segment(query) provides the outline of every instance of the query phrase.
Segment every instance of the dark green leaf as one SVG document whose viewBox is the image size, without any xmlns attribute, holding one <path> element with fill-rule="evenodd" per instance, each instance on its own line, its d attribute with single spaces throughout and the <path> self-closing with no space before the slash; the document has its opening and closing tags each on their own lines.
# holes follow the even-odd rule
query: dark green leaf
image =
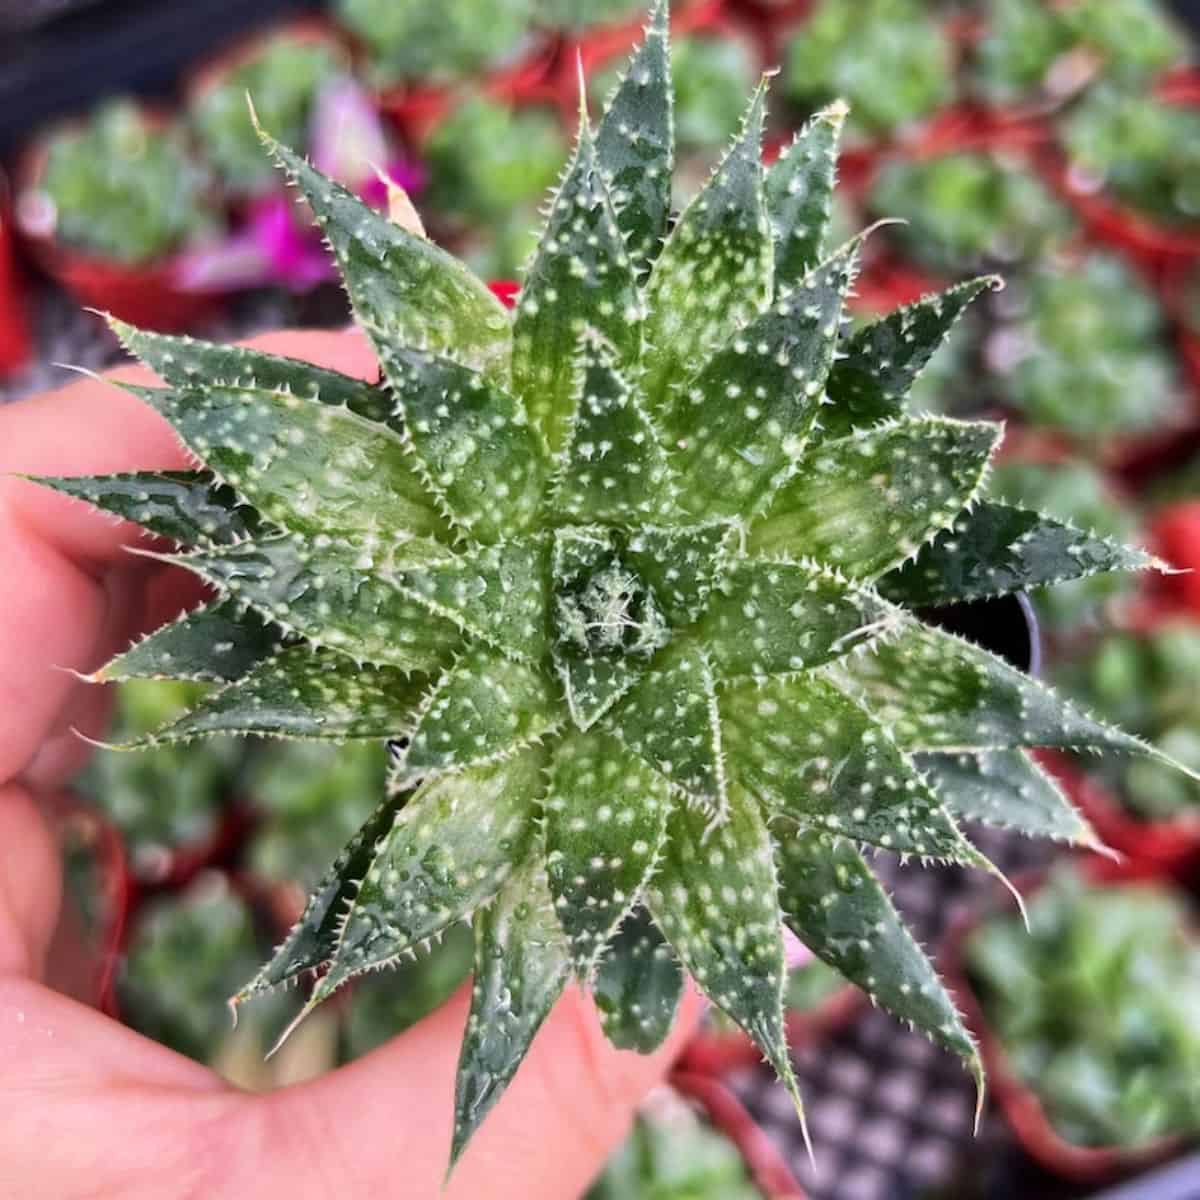
<svg viewBox="0 0 1200 1200">
<path fill-rule="evenodd" d="M 277 651 L 283 642 L 282 631 L 253 611 L 230 600 L 217 600 L 180 616 L 134 644 L 97 671 L 93 677 L 97 682 L 111 682 L 137 678 L 184 679 L 212 682 L 231 682 Z"/>
<path fill-rule="evenodd" d="M 961 1058 L 982 1092 L 983 1072 L 977 1049 L 932 963 L 911 935 L 861 855 L 848 840 L 823 831 L 813 830 L 779 838 L 779 893 L 786 921 L 800 939 L 817 955 L 894 1014 Z"/>
<path fill-rule="evenodd" d="M 705 646 L 717 680 L 792 672 L 812 668 L 864 645 L 884 631 L 899 614 L 874 595 L 813 564 L 786 561 L 744 560 L 733 563 L 714 590 L 698 627 L 698 637 Z"/>
<path fill-rule="evenodd" d="M 886 729 L 859 706 L 818 675 L 807 675 L 734 686 L 721 692 L 720 709 L 731 780 L 757 799 L 769 815 L 788 818 L 789 827 L 780 831 L 783 841 L 793 836 L 789 823 L 823 829 L 904 854 L 975 864 L 979 860 L 918 770 L 896 745 Z"/>
<path fill-rule="evenodd" d="M 428 481 L 430 493 L 442 497 L 456 523 L 478 540 L 493 542 L 526 530 L 538 515 L 546 477 L 542 448 L 521 404 L 515 398 L 467 367 L 419 350 L 381 344 L 379 357 L 399 412 L 403 415 L 405 432 Z"/>
<path fill-rule="evenodd" d="M 647 286 L 648 313 L 645 330 L 647 371 L 644 386 L 652 414 L 667 408 L 670 388 L 681 384 L 721 346 L 767 304 L 771 296 L 772 242 L 765 208 L 761 145 L 765 106 L 765 84 L 758 87 L 731 148 L 710 179 L 684 210 L 653 267 Z"/>
<path fill-rule="evenodd" d="M 378 347 L 408 345 L 453 358 L 505 387 L 509 372 L 511 329 L 508 313 L 492 293 L 462 262 L 423 237 L 407 231 L 316 170 L 293 151 L 263 133 L 264 144 L 291 180 L 300 188 L 336 258 L 359 325 Z"/>
<path fill-rule="evenodd" d="M 452 1165 L 516 1073 L 540 1027 L 563 990 L 570 973 L 568 947 L 557 924 L 541 868 L 529 865 L 508 879 L 488 905 L 479 911 L 474 921 L 475 961 L 471 1008 L 460 1053 L 455 1088 L 455 1121 L 451 1153 Z"/>
<path fill-rule="evenodd" d="M 661 527 L 642 524 L 630 534 L 623 552 L 628 563 L 651 588 L 659 607 L 673 627 L 689 624 L 698 617 L 724 564 L 726 553 L 733 539 L 734 525 L 715 522 L 701 525 Z"/>
<path fill-rule="evenodd" d="M 830 223 L 840 135 L 847 112 L 844 102 L 835 102 L 812 117 L 796 134 L 767 172 L 766 181 L 767 206 L 774 240 L 774 273 L 776 294 L 783 287 L 795 286 L 822 257 L 824 240 Z"/>
<path fill-rule="evenodd" d="M 916 765 L 925 773 L 947 810 L 962 820 L 1071 843 L 1094 846 L 1100 843 L 1090 826 L 1051 777 L 1022 750 L 997 750 L 968 754 L 923 754 L 915 756 Z"/>
<path fill-rule="evenodd" d="M 819 418 L 826 436 L 835 437 L 898 415 L 914 381 L 944 341 L 963 310 L 983 291 L 1004 286 L 998 276 L 986 276 L 967 281 L 896 310 L 859 330 L 841 347 L 841 356 L 831 371 L 826 390 L 831 405 L 823 408 Z"/>
<path fill-rule="evenodd" d="M 1108 572 L 1153 569 L 1161 564 L 1147 552 L 1095 534 L 1089 534 L 1032 511 L 986 500 L 958 517 L 953 526 L 923 547 L 915 559 L 880 580 L 880 591 L 897 602 L 916 607 L 974 600 Z"/>
<path fill-rule="evenodd" d="M 662 418 L 663 431 L 673 449 L 672 461 L 681 479 L 679 506 L 699 517 L 745 517 L 763 505 L 792 470 L 815 420 L 837 342 L 843 301 L 856 273 L 861 240 L 857 238 L 810 272 L 799 286 L 783 293 L 772 306 L 741 329 L 707 361 L 698 374 L 669 397 Z"/>
<path fill-rule="evenodd" d="M 593 730 L 586 732 L 572 731 L 555 746 L 544 807 L 548 876 L 558 918 L 569 939 L 576 972 L 586 979 L 612 934 L 635 903 L 656 865 L 671 801 L 667 781 L 607 733 Z"/>
<path fill-rule="evenodd" d="M 551 454 L 557 455 L 568 440 L 576 393 L 575 366 L 567 347 L 574 347 L 585 327 L 592 327 L 612 344 L 621 365 L 635 365 L 639 357 L 643 316 L 633 265 L 621 235 L 603 177 L 598 169 L 592 132 L 583 119 L 574 157 L 553 203 L 546 228 L 520 295 L 513 324 L 513 384 Z"/>
<path fill-rule="evenodd" d="M 591 988 L 606 1037 L 617 1049 L 632 1049 L 644 1054 L 651 1053 L 663 1043 L 673 1024 L 684 986 L 683 973 L 676 958 L 647 911 L 639 905 L 628 916 L 612 939 L 609 948 L 598 964 Z"/>
<path fill-rule="evenodd" d="M 421 680 L 390 666 L 359 666 L 343 655 L 302 645 L 281 651 L 240 679 L 204 697 L 173 723 L 130 744 L 147 746 L 221 734 L 234 734 L 334 740 L 361 738 L 384 739 L 409 732 L 413 726 L 424 686 Z"/>
<path fill-rule="evenodd" d="M 732 789 L 727 820 L 714 824 L 704 811 L 676 804 L 669 819 L 661 865 L 647 890 L 647 908 L 699 988 L 755 1041 L 793 1097 L 799 1112 L 802 1108 L 791 1067 L 783 1024 L 783 993 L 785 974 L 782 923 L 772 851 L 772 838 L 752 800 Z"/>
<path fill-rule="evenodd" d="M 475 546 L 455 556 L 428 559 L 410 565 L 401 560 L 395 564 L 391 576 L 399 587 L 433 613 L 460 626 L 464 630 L 509 653 L 537 660 L 548 650 L 550 604 L 549 577 L 550 540 L 542 535 L 532 535 L 492 546 Z"/>
<path fill-rule="evenodd" d="M 576 378 L 572 404 L 574 415 L 551 501 L 552 510 L 563 517 L 583 521 L 640 522 L 670 517 L 675 486 L 666 453 L 638 394 L 618 368 L 613 349 L 591 330 L 583 332 L 576 355 Z"/>
<path fill-rule="evenodd" d="M 755 524 L 749 537 L 749 552 L 814 558 L 837 568 L 852 578 L 869 580 L 915 554 L 920 546 L 948 527 L 985 486 L 989 461 L 1002 435 L 1001 426 L 931 417 L 896 421 L 815 446 L 797 463 L 795 473 L 775 495 L 763 519 Z"/>
<path fill-rule="evenodd" d="M 323 536 L 310 541 L 295 535 L 280 535 L 257 541 L 162 557 L 197 573 L 234 600 L 249 605 L 287 631 L 340 652 L 357 661 L 371 661 L 418 672 L 438 669 L 463 642 L 462 633 L 455 624 L 432 615 L 427 606 L 402 593 L 384 576 L 375 551 L 362 542 Z"/>
<path fill-rule="evenodd" d="M 673 784 L 687 793 L 688 801 L 706 807 L 711 813 L 720 814 L 726 809 L 725 773 L 714 677 L 701 649 L 685 640 L 667 648 L 651 665 L 612 712 L 607 722 L 624 743 Z"/>
<path fill-rule="evenodd" d="M 674 160 L 672 113 L 673 90 L 671 85 L 668 43 L 668 1 L 657 0 L 652 9 L 645 39 L 633 55 L 621 81 L 607 105 L 596 134 L 597 165 L 611 195 L 617 223 L 638 274 L 644 275 L 657 255 L 667 228 Z"/>
<path fill-rule="evenodd" d="M 464 767 L 503 756 L 548 734 L 565 716 L 556 684 L 538 666 L 515 661 L 490 648 L 474 647 L 441 677 L 424 701 L 409 742 L 394 770 L 392 786 L 404 786 L 421 776 Z"/>
<path fill-rule="evenodd" d="M 186 545 L 233 541 L 254 532 L 259 524 L 253 509 L 239 505 L 231 489 L 215 483 L 209 474 L 202 472 L 136 472 L 103 476 L 31 477 L 33 481 L 86 502 L 142 526 L 151 532 Z"/>
</svg>

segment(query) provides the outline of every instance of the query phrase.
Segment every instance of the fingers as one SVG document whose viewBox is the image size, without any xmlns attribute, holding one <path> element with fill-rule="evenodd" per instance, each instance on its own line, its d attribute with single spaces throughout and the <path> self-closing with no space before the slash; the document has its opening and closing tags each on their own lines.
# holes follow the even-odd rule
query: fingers
<svg viewBox="0 0 1200 1200">
<path fill-rule="evenodd" d="M 395 1176 L 402 1163 L 405 1200 L 478 1200 L 565 1200 L 580 1195 L 626 1132 L 637 1104 L 662 1078 L 698 1019 L 699 1003 L 690 991 L 677 1027 L 662 1049 L 651 1057 L 614 1050 L 603 1037 L 592 1003 L 572 986 L 544 1024 L 511 1086 L 485 1121 L 442 1193 L 451 1135 L 455 1070 L 469 1002 L 469 988 L 464 987 L 453 999 L 419 1025 L 359 1061 L 312 1082 L 263 1098 L 259 1118 L 269 1125 L 268 1140 L 284 1148 L 275 1167 L 270 1196 L 317 1197 L 321 1180 L 335 1180 L 348 1195 L 367 1195 Z"/>
<path fill-rule="evenodd" d="M 84 503 L 11 476 L 13 472 L 54 475 L 109 473 L 145 469 L 176 469 L 187 465 L 185 453 L 165 421 L 134 397 L 99 380 L 89 379 L 57 391 L 0 408 L 0 562 L 11 585 L 0 591 L 0 709 L 7 721 L 0 739 L 0 781 L 14 778 L 28 767 L 40 746 L 59 731 L 56 726 L 77 685 L 69 671 L 87 673 L 101 664 L 106 634 L 118 650 L 143 628 L 141 609 L 132 622 L 128 594 L 115 605 L 102 586 L 117 572 L 139 581 L 137 591 L 152 577 L 145 563 L 125 552 L 143 536 L 136 526 L 114 519 Z M 264 336 L 252 344 L 271 353 L 288 354 L 367 378 L 375 368 L 366 341 L 356 334 L 294 331 Z M 56 783 L 67 766 L 56 765 L 62 756 L 55 750 L 52 769 L 39 768 L 38 783 Z M 122 376 L 153 383 L 153 376 L 139 368 L 127 368 Z"/>
</svg>

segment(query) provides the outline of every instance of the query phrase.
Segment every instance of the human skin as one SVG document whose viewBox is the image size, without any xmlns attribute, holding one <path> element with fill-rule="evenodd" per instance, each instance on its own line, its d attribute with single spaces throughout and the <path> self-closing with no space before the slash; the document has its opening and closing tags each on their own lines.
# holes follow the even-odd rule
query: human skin
<svg viewBox="0 0 1200 1200">
<path fill-rule="evenodd" d="M 201 595 L 191 576 L 128 552 L 147 541 L 140 530 L 13 474 L 69 475 L 186 467 L 186 455 L 169 425 L 132 395 L 91 379 L 0 408 L 0 904 L 0 1198 L 257 1198 L 402 1197 L 409 1200 L 574 1200 L 625 1133 L 637 1103 L 662 1077 L 696 1019 L 700 1003 L 689 989 L 676 1030 L 652 1057 L 617 1051 L 606 1044 L 590 1001 L 572 987 L 549 1016 L 512 1085 L 479 1132 L 442 1191 L 451 1129 L 454 1070 L 469 1001 L 469 984 L 425 1021 L 371 1053 L 318 1079 L 263 1094 L 239 1092 L 204 1067 L 134 1033 L 51 985 L 72 964 L 59 925 L 62 886 L 59 847 L 43 814 L 92 752 L 76 732 L 102 738 L 108 718 L 110 690 L 77 679 Z M 357 334 L 289 331 L 260 337 L 251 346 L 374 379 L 374 359 Z M 120 378 L 155 383 L 146 371 L 130 367 Z"/>
</svg>

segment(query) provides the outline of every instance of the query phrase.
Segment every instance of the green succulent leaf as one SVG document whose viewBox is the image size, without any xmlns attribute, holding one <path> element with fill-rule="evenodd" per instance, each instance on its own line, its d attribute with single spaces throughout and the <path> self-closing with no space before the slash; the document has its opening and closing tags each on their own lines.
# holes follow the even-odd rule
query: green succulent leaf
<svg viewBox="0 0 1200 1200">
<path fill-rule="evenodd" d="M 393 406 L 386 393 L 372 383 L 296 359 L 239 346 L 214 343 L 140 329 L 110 316 L 107 323 L 127 350 L 160 376 L 168 387 L 190 392 L 215 384 L 231 390 L 286 392 L 331 406 L 344 408 L 370 422 L 387 423 Z"/>
<path fill-rule="evenodd" d="M 901 614 L 870 592 L 815 564 L 781 559 L 734 560 L 714 590 L 696 630 L 718 680 L 749 676 L 763 676 L 811 669 L 867 645 L 901 618 Z"/>
<path fill-rule="evenodd" d="M 727 819 L 715 825 L 702 809 L 677 804 L 671 812 L 660 866 L 647 890 L 647 908 L 698 987 L 755 1041 L 791 1094 L 799 1111 L 802 1107 L 790 1063 L 783 1024 L 784 948 L 772 838 L 753 801 L 733 790 Z"/>
<path fill-rule="evenodd" d="M 643 316 L 633 265 L 621 234 L 604 178 L 599 168 L 592 134 L 586 122 L 582 123 L 573 159 L 552 206 L 545 232 L 522 288 L 513 324 L 513 382 L 534 426 L 539 430 L 551 454 L 558 454 L 568 439 L 578 389 L 573 357 L 563 349 L 574 346 L 586 328 L 593 328 L 614 347 L 618 363 L 634 364 L 639 357 Z"/>
<path fill-rule="evenodd" d="M 634 51 L 624 75 L 607 104 L 596 134 L 597 165 L 612 199 L 617 224 L 638 275 L 643 277 L 656 257 L 667 230 L 674 159 L 672 119 L 673 91 L 670 76 L 668 37 L 668 3 L 660 0 L 652 8 L 644 42 Z"/>
<path fill-rule="evenodd" d="M 576 378 L 572 403 L 574 417 L 551 500 L 552 510 L 566 518 L 585 521 L 635 522 L 669 518 L 673 509 L 674 480 L 668 459 L 640 397 L 618 369 L 614 349 L 592 330 L 586 330 L 580 339 L 576 359 Z"/>
<path fill-rule="evenodd" d="M 463 263 L 427 239 L 410 232 L 364 204 L 351 193 L 316 170 L 305 159 L 264 133 L 259 133 L 272 156 L 303 195 L 336 258 L 359 325 L 377 346 L 412 346 L 461 362 L 503 387 L 508 382 L 512 328 L 507 310 Z"/>
<path fill-rule="evenodd" d="M 304 637 L 314 644 L 339 651 L 354 660 L 391 665 L 407 671 L 435 671 L 462 643 L 462 633 L 455 624 L 432 615 L 427 606 L 401 592 L 375 565 L 375 552 L 347 538 L 324 545 L 296 535 L 283 534 L 232 545 L 161 557 L 192 570 L 233 600 L 249 605 L 287 631 Z"/>
<path fill-rule="evenodd" d="M 835 102 L 814 115 L 796 134 L 769 169 L 766 176 L 766 199 L 774 243 L 774 278 L 776 291 L 797 285 L 820 260 L 831 217 L 839 140 L 848 110 L 843 102 Z"/>
<path fill-rule="evenodd" d="M 815 954 L 845 976 L 897 1017 L 920 1030 L 933 1040 L 961 1058 L 982 1092 L 983 1070 L 976 1046 L 930 960 L 915 941 L 860 853 L 849 840 L 823 830 L 810 830 L 778 841 L 779 896 L 788 925 Z"/>
<path fill-rule="evenodd" d="M 721 164 L 679 217 L 653 267 L 647 285 L 646 360 L 645 390 L 652 413 L 668 408 L 670 387 L 686 378 L 771 300 L 772 242 L 765 204 L 761 148 L 766 89 L 763 83 L 754 94 L 739 131 Z"/>
<path fill-rule="evenodd" d="M 256 532 L 259 523 L 253 510 L 239 505 L 231 489 L 215 483 L 207 472 L 135 472 L 113 475 L 52 478 L 30 477 L 32 481 L 88 503 L 141 526 L 150 532 L 186 545 L 230 542 Z"/>
<path fill-rule="evenodd" d="M 738 685 L 723 690 L 720 701 L 731 778 L 774 818 L 785 818 L 802 829 L 816 828 L 900 853 L 970 864 L 978 858 L 910 759 L 900 750 L 885 727 L 826 680 L 810 675 Z"/>
<path fill-rule="evenodd" d="M 674 786 L 684 792 L 689 803 L 701 805 L 716 814 L 723 814 L 727 804 L 724 761 L 715 682 L 710 666 L 701 648 L 682 640 L 659 655 L 613 711 L 607 722 L 624 743 Z"/>
<path fill-rule="evenodd" d="M 557 687 L 540 667 L 511 659 L 490 648 L 475 646 L 442 675 L 423 702 L 409 741 L 393 771 L 391 787 L 406 786 L 420 777 L 463 768 L 503 757 L 549 734 L 563 719 Z"/>
<path fill-rule="evenodd" d="M 668 527 L 641 525 L 631 533 L 624 549 L 624 556 L 634 571 L 651 588 L 658 606 L 674 627 L 682 627 L 692 623 L 700 615 L 721 572 L 736 531 L 733 525 L 721 521 L 701 525 Z"/>
<path fill-rule="evenodd" d="M 440 497 L 455 524 L 480 541 L 494 542 L 530 528 L 539 514 L 547 471 L 537 436 L 528 422 L 524 407 L 512 396 L 476 372 L 449 359 L 415 349 L 384 344 L 379 347 L 381 364 L 406 436 L 428 484 L 428 493 Z"/>
<path fill-rule="evenodd" d="M 398 812 L 390 829 L 377 841 L 371 861 L 346 912 L 328 970 L 314 990 L 308 1009 L 318 1004 L 354 975 L 392 963 L 472 914 L 491 899 L 528 854 L 533 836 L 535 809 L 543 791 L 544 750 L 535 746 L 498 762 L 438 776 L 423 784 Z"/>
<path fill-rule="evenodd" d="M 792 469 L 812 428 L 836 347 L 843 301 L 855 274 L 861 240 L 857 238 L 814 269 L 802 281 L 733 336 L 684 387 L 671 394 L 661 419 L 681 481 L 679 506 L 699 517 L 746 517 L 761 506 Z"/>
<path fill-rule="evenodd" d="M 475 962 L 471 1007 L 459 1060 L 455 1088 L 455 1119 L 450 1162 L 455 1164 L 470 1139 L 512 1079 L 542 1023 L 561 994 L 570 975 L 569 950 L 555 917 L 542 867 L 533 860 L 509 878 L 474 920 Z"/>
<path fill-rule="evenodd" d="M 586 732 L 572 731 L 555 746 L 544 808 L 547 871 L 558 918 L 568 938 L 576 973 L 586 979 L 615 930 L 637 901 L 656 864 L 664 836 L 671 798 L 667 781 L 607 733 L 595 728 Z"/>
<path fill-rule="evenodd" d="M 394 667 L 357 665 L 343 655 L 302 645 L 283 650 L 251 670 L 248 674 L 199 700 L 191 709 L 169 725 L 133 742 L 129 746 L 148 746 L 222 734 L 232 734 L 315 739 L 386 739 L 411 729 L 422 694 L 421 680 Z"/>
<path fill-rule="evenodd" d="M 322 404 L 283 390 L 230 388 L 208 384 L 196 390 L 152 389 L 143 390 L 195 455 L 217 476 L 268 518 L 287 529 L 314 536 L 331 527 L 353 532 L 372 533 L 382 529 L 419 535 L 436 534 L 445 527 L 418 476 L 402 439 L 389 427 L 362 419 L 346 408 Z"/>
<path fill-rule="evenodd" d="M 326 963 L 334 952 L 345 914 L 374 856 L 376 843 L 391 829 L 396 815 L 409 796 L 397 796 L 381 804 L 325 872 L 310 895 L 300 918 L 266 964 L 232 999 L 235 1005 L 255 995 L 269 992 Z"/>
<path fill-rule="evenodd" d="M 880 591 L 894 601 L 915 608 L 984 598 L 1114 571 L 1135 571 L 1159 568 L 1161 564 L 1145 550 L 1121 544 L 1114 539 L 1086 533 L 1033 511 L 987 500 L 959 515 L 953 525 L 926 544 L 915 558 L 879 581 Z"/>
<path fill-rule="evenodd" d="M 93 674 L 92 679 L 97 682 L 114 682 L 137 678 L 178 679 L 211 682 L 231 682 L 242 677 L 253 667 L 278 651 L 283 641 L 283 632 L 258 614 L 231 600 L 216 600 L 180 616 L 129 647 Z"/>
<path fill-rule="evenodd" d="M 794 474 L 775 495 L 763 519 L 754 525 L 747 540 L 750 553 L 810 557 L 839 569 L 852 578 L 870 580 L 914 555 L 921 546 L 952 525 L 962 509 L 973 501 L 984 487 L 990 461 L 1003 433 L 998 425 L 933 417 L 894 421 L 814 446 L 797 464 Z"/>
<path fill-rule="evenodd" d="M 1069 800 L 1053 778 L 1023 750 L 996 750 L 967 754 L 918 754 L 914 759 L 948 810 L 961 820 L 1019 832 L 1030 837 L 1041 837 L 1069 843 L 1097 847 L 1101 843 L 1087 821 Z"/>
<path fill-rule="evenodd" d="M 606 1037 L 614 1047 L 650 1054 L 663 1043 L 673 1024 L 684 988 L 683 973 L 675 956 L 645 907 L 636 906 L 615 934 L 596 968 L 592 983 L 592 991 Z"/>
<path fill-rule="evenodd" d="M 947 632 L 906 619 L 891 637 L 877 641 L 868 651 L 836 665 L 834 677 L 850 691 L 858 693 L 878 719 L 893 729 L 900 745 L 910 751 L 974 752 L 1021 747 L 1100 748 L 1131 753 L 1151 753 L 1150 748 L 1134 737 L 1087 715 L 1043 684 L 1022 673 L 982 648 Z"/>
<path fill-rule="evenodd" d="M 460 626 L 463 630 L 511 654 L 533 660 L 540 659 L 548 649 L 550 597 L 548 587 L 550 539 L 537 533 L 492 546 L 474 546 L 453 557 L 426 557 L 410 566 L 401 559 L 390 572 L 398 588 L 437 616 Z"/>
<path fill-rule="evenodd" d="M 831 371 L 826 389 L 830 405 L 821 411 L 821 425 L 827 437 L 842 437 L 854 430 L 900 415 L 904 400 L 916 379 L 945 339 L 966 307 L 983 292 L 1004 286 L 997 275 L 972 279 L 898 309 L 857 331 L 840 349 L 841 356 Z"/>
</svg>

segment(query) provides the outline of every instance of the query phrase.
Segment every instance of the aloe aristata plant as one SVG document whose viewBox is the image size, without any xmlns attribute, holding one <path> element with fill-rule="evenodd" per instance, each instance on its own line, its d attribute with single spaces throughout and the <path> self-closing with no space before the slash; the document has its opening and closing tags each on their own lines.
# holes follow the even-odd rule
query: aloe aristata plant
<svg viewBox="0 0 1200 1200">
<path fill-rule="evenodd" d="M 749 1033 L 794 1095 L 782 1016 L 785 927 L 882 1004 L 979 1069 L 975 1048 L 941 982 L 872 873 L 865 851 L 987 867 L 957 823 L 976 820 L 1064 840 L 1088 841 L 1090 831 L 1025 752 L 1044 745 L 1150 752 L 971 643 L 922 622 L 916 610 L 1113 569 L 1151 566 L 1149 556 L 984 497 L 997 426 L 905 415 L 905 392 L 966 304 L 995 281 L 974 279 L 849 334 L 843 321 L 863 239 L 825 249 L 842 106 L 818 114 L 768 171 L 760 158 L 766 87 L 756 91 L 726 156 L 674 224 L 669 219 L 673 127 L 664 3 L 595 128 L 586 116 L 512 314 L 451 255 L 370 209 L 264 134 L 266 144 L 317 217 L 383 372 L 377 384 L 246 350 L 113 327 L 166 385 L 136 391 L 170 421 L 196 460 L 193 472 L 56 480 L 51 484 L 187 546 L 163 557 L 198 573 L 219 595 L 111 661 L 94 678 L 190 677 L 218 684 L 201 704 L 147 741 L 174 742 L 219 733 L 391 742 L 388 795 L 317 886 L 298 924 L 237 1002 L 315 973 L 310 1008 L 357 975 L 395 963 L 470 918 L 477 947 L 472 1008 L 459 1063 L 452 1155 L 457 1157 L 517 1069 L 546 1013 L 572 978 L 591 989 L 613 1044 L 648 1052 L 666 1037 L 687 973 L 713 1002 Z"/>
</svg>

